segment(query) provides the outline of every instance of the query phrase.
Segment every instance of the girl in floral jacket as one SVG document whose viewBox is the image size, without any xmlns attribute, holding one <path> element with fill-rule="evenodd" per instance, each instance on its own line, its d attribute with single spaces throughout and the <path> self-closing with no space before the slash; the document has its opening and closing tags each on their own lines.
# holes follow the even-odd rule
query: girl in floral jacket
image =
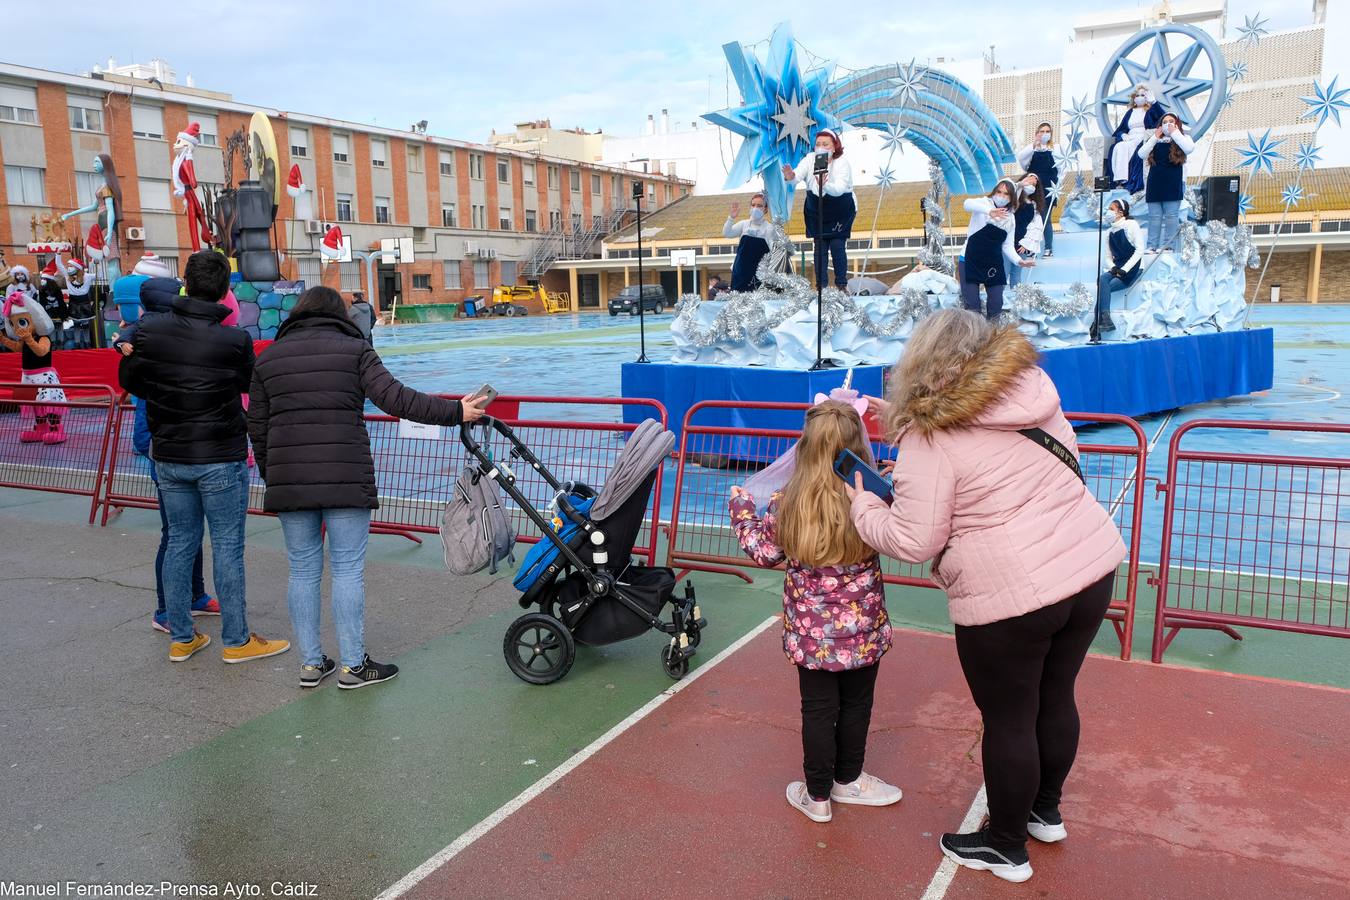
<svg viewBox="0 0 1350 900">
<path fill-rule="evenodd" d="M 832 464 L 845 447 L 869 462 L 872 457 L 859 411 L 847 403 L 827 399 L 808 410 L 791 477 L 782 491 L 774 493 L 763 517 L 757 517 L 755 501 L 742 486 L 732 487 L 730 503 L 732 520 L 742 549 L 760 566 L 773 567 L 786 562 L 784 602 L 784 651 L 798 669 L 801 698 L 805 781 L 795 781 L 787 786 L 787 801 L 813 821 L 829 822 L 832 802 L 882 807 L 901 800 L 901 790 L 862 771 L 879 660 L 892 643 L 877 552 L 863 542 L 850 520 L 848 500 Z"/>
</svg>

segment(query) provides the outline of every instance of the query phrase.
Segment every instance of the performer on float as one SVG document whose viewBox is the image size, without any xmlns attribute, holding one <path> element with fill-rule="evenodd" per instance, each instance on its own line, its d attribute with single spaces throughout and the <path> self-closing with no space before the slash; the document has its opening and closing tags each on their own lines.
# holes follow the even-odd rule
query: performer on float
<svg viewBox="0 0 1350 900">
<path fill-rule="evenodd" d="M 856 212 L 851 165 L 843 158 L 843 146 L 837 134 L 829 129 L 822 129 L 815 137 L 815 152 L 805 157 L 795 169 L 784 163 L 782 170 L 785 181 L 803 185 L 808 189 L 803 212 L 806 236 L 815 240 L 815 265 L 817 285 L 821 288 L 826 282 L 830 259 L 833 259 L 835 286 L 846 291 L 848 280 L 846 242 L 851 235 L 851 228 Z M 814 173 L 814 155 L 823 152 L 830 154 L 828 171 L 823 179 Z"/>
<path fill-rule="evenodd" d="M 10 270 L 11 285 L 7 292 L 17 290 L 22 292 L 29 298 L 36 301 L 38 296 L 37 290 L 31 282 L 29 270 L 24 265 L 14 265 Z"/>
<path fill-rule="evenodd" d="M 1155 103 L 1155 97 L 1145 85 L 1139 84 L 1132 95 L 1132 105 L 1125 113 L 1113 134 L 1113 142 L 1104 159 L 1104 174 L 1111 178 L 1114 186 L 1135 193 L 1144 187 L 1142 163 L 1137 160 L 1136 152 L 1151 130 L 1157 127 L 1164 112 L 1163 108 Z"/>
<path fill-rule="evenodd" d="M 1034 141 L 1017 152 L 1016 159 L 1025 172 L 1036 176 L 1044 200 L 1045 194 L 1059 182 L 1060 176 L 1059 168 L 1055 161 L 1054 133 L 1050 123 L 1042 122 L 1038 127 Z M 1043 235 L 1044 257 L 1053 258 L 1053 214 L 1056 203 L 1052 201 L 1047 205 L 1043 205 L 1041 209 L 1044 224 Z M 1068 153 L 1068 147 L 1061 147 L 1061 153 Z"/>
<path fill-rule="evenodd" d="M 92 279 L 87 276 L 85 265 L 76 259 L 63 264 L 59 251 L 55 259 L 57 269 L 65 271 L 65 286 L 68 302 L 68 309 L 73 326 L 70 331 L 72 337 L 70 343 L 71 349 L 90 349 L 93 345 L 92 341 L 93 323 L 97 316 L 94 300 L 90 297 Z"/>
<path fill-rule="evenodd" d="M 69 310 L 63 289 L 64 277 L 58 278 L 59 272 L 56 259 L 52 259 L 41 271 L 38 298 L 45 311 L 53 323 L 52 339 L 56 349 L 70 349 L 71 331 L 74 325 L 70 321 Z"/>
<path fill-rule="evenodd" d="M 1017 201 L 1014 216 L 1014 249 L 1020 260 L 1034 260 L 1041 249 L 1044 224 L 1042 216 L 1045 200 L 1036 174 L 1027 173 L 1018 182 Z M 1020 283 L 1023 273 L 1019 264 L 1009 270 L 1009 286 L 1015 287 Z"/>
<path fill-rule="evenodd" d="M 1148 226 L 1147 249 L 1152 252 L 1171 251 L 1179 226 L 1179 211 L 1184 192 L 1184 167 L 1188 154 L 1194 150 L 1194 141 L 1185 133 L 1178 117 L 1170 113 L 1162 116 L 1158 127 L 1138 152 L 1139 159 L 1148 163 L 1145 198 L 1148 205 Z"/>
<path fill-rule="evenodd" d="M 120 243 L 117 230 L 123 223 L 122 194 L 118 177 L 111 156 L 101 152 L 94 158 L 94 171 L 102 176 L 103 184 L 96 190 L 93 202 L 89 205 L 61 215 L 62 221 L 87 213 L 96 213 L 101 245 L 103 249 L 103 259 L 106 264 L 109 283 L 113 283 L 120 274 Z"/>
<path fill-rule="evenodd" d="M 186 129 L 178 134 L 174 144 L 175 156 L 171 165 L 171 171 L 174 194 L 185 200 L 189 236 L 193 252 L 200 250 L 203 240 L 209 247 L 214 241 L 201 201 L 197 194 L 198 183 L 196 178 L 193 157 L 194 148 L 200 143 L 200 124 L 192 121 Z"/>
<path fill-rule="evenodd" d="M 740 209 L 739 203 L 733 203 L 723 229 L 723 237 L 728 239 L 739 238 L 731 276 L 731 291 L 752 291 L 759 285 L 756 273 L 759 263 L 770 250 L 773 228 L 765 194 L 756 192 L 750 199 L 750 219 L 735 221 Z"/>
<path fill-rule="evenodd" d="M 59 378 L 53 365 L 54 348 L 52 339 L 54 325 L 39 301 L 20 290 L 12 290 L 3 303 L 3 332 L 0 336 L 0 344 L 12 351 L 21 353 L 21 380 L 23 384 L 36 386 L 36 405 L 24 405 L 25 415 L 33 416 L 33 427 L 20 433 L 20 442 L 58 444 L 66 440 L 62 423 L 62 407 L 40 405 L 48 403 L 65 403 L 65 393 L 57 386 Z"/>
<path fill-rule="evenodd" d="M 1123 198 L 1112 201 L 1106 213 L 1106 219 L 1110 226 L 1108 245 L 1110 257 L 1108 267 L 1099 278 L 1094 331 L 1096 336 L 1115 329 L 1110 313 L 1111 298 L 1115 291 L 1128 289 L 1140 276 L 1144 247 L 1141 229 L 1137 221 L 1130 217 L 1130 203 Z"/>
<path fill-rule="evenodd" d="M 988 196 L 966 199 L 963 206 L 970 216 L 966 242 L 962 252 L 961 296 L 964 308 L 981 312 L 979 287 L 983 285 L 987 294 L 986 316 L 991 320 L 997 319 L 1002 311 L 1004 289 L 1008 282 L 1008 271 L 1012 266 L 1031 267 L 1035 265 L 1034 260 L 1020 259 L 1014 248 L 1015 217 L 1010 207 L 1018 193 L 1016 185 L 1009 178 L 1000 180 Z"/>
</svg>

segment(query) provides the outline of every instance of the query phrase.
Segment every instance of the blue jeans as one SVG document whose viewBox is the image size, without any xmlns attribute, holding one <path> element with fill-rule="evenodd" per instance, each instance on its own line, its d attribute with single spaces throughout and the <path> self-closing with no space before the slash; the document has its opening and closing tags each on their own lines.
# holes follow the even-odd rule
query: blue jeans
<svg viewBox="0 0 1350 900">
<path fill-rule="evenodd" d="M 1148 203 L 1148 219 L 1147 248 L 1154 250 L 1169 248 L 1176 249 L 1172 246 L 1179 227 L 1179 216 L 1180 200 L 1174 201 L 1152 202 Z"/>
<path fill-rule="evenodd" d="M 1099 279 L 1096 309 L 1096 321 L 1099 326 L 1105 323 L 1109 317 L 1112 294 L 1116 291 L 1128 289 L 1128 285 L 1124 281 L 1108 272 L 1104 272 Z"/>
<path fill-rule="evenodd" d="M 833 260 L 835 285 L 842 290 L 847 288 L 848 280 L 846 248 L 846 242 L 844 238 L 815 239 L 815 268 L 818 287 L 826 286 L 829 268 L 827 256 Z"/>
<path fill-rule="evenodd" d="M 324 530 L 329 539 L 329 559 L 332 572 L 332 604 L 342 665 L 356 668 L 364 662 L 364 566 L 371 510 L 362 508 L 333 508 L 279 513 L 289 561 L 288 606 L 296 641 L 302 654 L 302 665 L 319 665 L 323 657 L 320 632 Z"/>
<path fill-rule="evenodd" d="M 243 646 L 249 639 L 246 614 L 244 555 L 244 528 L 248 502 L 248 471 L 244 461 L 195 465 L 157 462 L 161 502 L 170 531 L 164 557 L 163 576 L 169 629 L 174 642 L 188 642 L 193 636 L 191 566 L 203 538 L 203 517 L 210 530 L 213 552 L 213 578 L 222 615 L 222 643 L 227 647 Z"/>
<path fill-rule="evenodd" d="M 155 561 L 155 568 L 157 601 L 156 616 L 162 616 L 166 611 L 166 606 L 163 570 L 165 557 L 169 542 L 169 525 L 164 506 L 164 500 L 161 493 L 159 508 L 161 523 L 161 535 Z M 203 553 L 199 543 L 192 565 L 191 574 L 191 588 L 194 602 L 206 595 L 203 572 Z"/>
<path fill-rule="evenodd" d="M 1043 219 L 1044 223 L 1043 242 L 1043 251 L 1053 251 L 1053 240 L 1054 230 L 1052 217 L 1057 203 L 1053 202 L 1048 205 Z"/>
</svg>

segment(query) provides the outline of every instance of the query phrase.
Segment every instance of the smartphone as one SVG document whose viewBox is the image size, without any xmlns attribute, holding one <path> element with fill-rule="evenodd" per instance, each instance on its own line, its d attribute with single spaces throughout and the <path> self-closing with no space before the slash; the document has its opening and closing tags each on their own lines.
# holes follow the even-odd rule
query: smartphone
<svg viewBox="0 0 1350 900">
<path fill-rule="evenodd" d="M 498 396 L 497 390 L 490 385 L 485 383 L 477 390 L 466 399 L 476 399 L 480 397 L 486 397 L 489 404 L 495 400 Z"/>
<path fill-rule="evenodd" d="M 834 471 L 845 483 L 854 484 L 854 473 L 861 473 L 864 489 L 875 494 L 889 504 L 892 499 L 891 482 L 848 449 L 843 449 L 834 462 Z"/>
</svg>

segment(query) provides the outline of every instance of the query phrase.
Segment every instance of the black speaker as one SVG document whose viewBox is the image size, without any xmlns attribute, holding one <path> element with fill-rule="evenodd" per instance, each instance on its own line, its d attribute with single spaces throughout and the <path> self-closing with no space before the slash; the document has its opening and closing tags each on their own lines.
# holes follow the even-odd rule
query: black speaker
<svg viewBox="0 0 1350 900">
<path fill-rule="evenodd" d="M 1238 224 L 1238 214 L 1240 187 L 1240 178 L 1236 174 L 1227 176 L 1212 176 L 1205 179 L 1200 194 L 1204 207 L 1201 215 L 1198 220 L 1202 224 L 1208 221 L 1221 221 L 1233 228 Z"/>
</svg>

